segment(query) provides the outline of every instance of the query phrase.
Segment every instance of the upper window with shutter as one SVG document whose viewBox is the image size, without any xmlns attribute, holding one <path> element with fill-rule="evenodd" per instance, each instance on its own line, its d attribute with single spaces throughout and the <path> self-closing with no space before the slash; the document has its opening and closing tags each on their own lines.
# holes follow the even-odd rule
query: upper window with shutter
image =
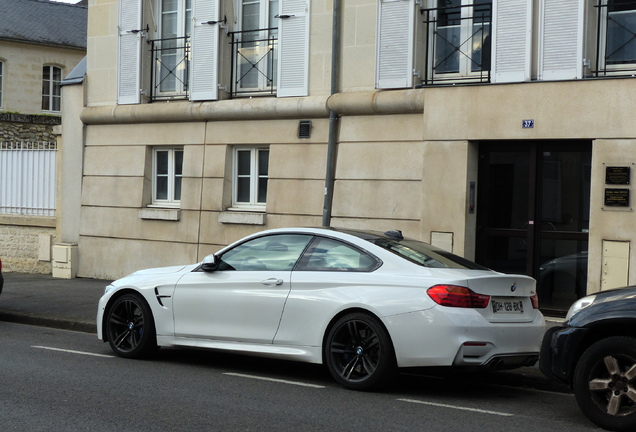
<svg viewBox="0 0 636 432">
<path fill-rule="evenodd" d="M 120 0 L 118 35 L 118 104 L 135 104 L 141 102 L 141 95 L 145 95 L 148 101 L 179 98 L 202 101 L 219 99 L 219 88 L 228 89 L 230 96 L 251 95 L 264 92 L 280 96 L 308 96 L 309 34 L 309 0 L 237 0 L 237 8 L 222 14 L 220 0 Z M 219 50 L 225 34 L 231 38 L 231 59 L 219 57 L 230 54 L 225 50 Z M 228 32 L 236 13 L 236 31 Z M 227 76 L 230 82 L 219 83 L 219 76 Z M 228 69 L 220 72 L 220 66 Z"/>
<path fill-rule="evenodd" d="M 280 97 L 293 96 L 308 96 L 309 37 L 309 0 L 241 0 L 238 18 L 238 30 L 230 33 L 232 48 L 232 72 L 231 95 L 235 97 L 268 94 Z"/>
<path fill-rule="evenodd" d="M 428 84 L 437 84 L 451 82 L 489 82 L 491 67 L 491 42 L 492 0 L 429 0 L 422 2 L 414 0 L 380 0 L 378 7 L 377 41 L 376 52 L 376 88 L 407 88 L 419 83 Z"/>
<path fill-rule="evenodd" d="M 218 95 L 218 73 L 219 37 L 220 29 L 225 23 L 219 19 L 219 0 L 119 0 L 118 50 L 118 104 L 136 104 L 141 102 L 141 95 L 145 94 L 150 102 L 161 99 L 188 98 L 192 100 L 216 100 Z"/>
<path fill-rule="evenodd" d="M 407 88 L 422 85 L 469 83 L 499 83 L 583 78 L 593 56 L 590 41 L 599 22 L 599 63 L 606 73 L 616 73 L 629 63 L 636 64 L 636 0 L 380 0 L 378 7 L 376 77 L 376 88 Z"/>
</svg>

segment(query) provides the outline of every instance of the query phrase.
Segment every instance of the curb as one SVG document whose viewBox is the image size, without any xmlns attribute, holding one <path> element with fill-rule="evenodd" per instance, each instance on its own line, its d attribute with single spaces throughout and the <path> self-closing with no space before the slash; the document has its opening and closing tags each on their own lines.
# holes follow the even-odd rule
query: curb
<svg viewBox="0 0 636 432">
<path fill-rule="evenodd" d="M 53 317 L 28 315 L 28 314 L 15 313 L 4 311 L 0 311 L 0 321 L 36 326 L 59 329 L 93 334 L 97 334 L 96 325 L 94 322 L 85 321 L 74 319 L 64 319 Z"/>
</svg>

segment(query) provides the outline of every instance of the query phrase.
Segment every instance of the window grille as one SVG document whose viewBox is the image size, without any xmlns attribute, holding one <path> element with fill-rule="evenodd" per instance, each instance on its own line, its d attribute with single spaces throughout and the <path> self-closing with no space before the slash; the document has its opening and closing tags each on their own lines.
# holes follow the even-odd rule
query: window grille
<svg viewBox="0 0 636 432">
<path fill-rule="evenodd" d="M 451 82 L 478 82 L 485 83 L 490 82 L 491 58 L 490 59 L 491 43 L 490 31 L 492 19 L 492 6 L 490 1 L 485 0 L 477 1 L 473 4 L 463 4 L 461 0 L 456 0 L 435 8 L 420 9 L 431 39 L 426 48 L 426 56 L 428 64 L 423 81 L 425 85 L 440 84 Z"/>
<path fill-rule="evenodd" d="M 190 52 L 190 36 L 173 38 L 150 40 L 152 61 L 151 64 L 151 89 L 150 102 L 163 99 L 188 98 L 189 86 Z"/>
<path fill-rule="evenodd" d="M 231 32 L 227 35 L 231 38 L 232 54 L 231 72 L 232 83 L 230 92 L 232 97 L 244 95 L 265 94 L 276 95 L 276 77 L 278 42 L 277 32 L 278 28 L 271 28 Z"/>
</svg>

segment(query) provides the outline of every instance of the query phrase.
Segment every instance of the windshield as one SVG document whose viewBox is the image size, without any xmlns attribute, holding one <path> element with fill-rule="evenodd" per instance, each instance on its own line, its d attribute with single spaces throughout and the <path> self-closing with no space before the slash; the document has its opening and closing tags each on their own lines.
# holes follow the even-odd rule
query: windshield
<svg viewBox="0 0 636 432">
<path fill-rule="evenodd" d="M 368 241 L 414 263 L 424 267 L 435 268 L 467 269 L 474 270 L 489 270 L 487 268 L 461 257 L 419 241 L 408 239 L 404 239 L 399 241 L 383 237 L 378 237 L 374 238 L 367 238 Z"/>
</svg>

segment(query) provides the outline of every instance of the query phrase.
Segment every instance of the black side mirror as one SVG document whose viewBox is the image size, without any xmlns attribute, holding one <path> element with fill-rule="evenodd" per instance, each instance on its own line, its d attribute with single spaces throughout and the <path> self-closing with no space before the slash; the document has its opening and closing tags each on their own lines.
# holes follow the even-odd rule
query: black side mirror
<svg viewBox="0 0 636 432">
<path fill-rule="evenodd" d="M 215 255 L 209 255 L 204 258 L 204 259 L 202 263 L 200 269 L 206 272 L 213 272 L 217 270 L 219 263 Z"/>
</svg>

